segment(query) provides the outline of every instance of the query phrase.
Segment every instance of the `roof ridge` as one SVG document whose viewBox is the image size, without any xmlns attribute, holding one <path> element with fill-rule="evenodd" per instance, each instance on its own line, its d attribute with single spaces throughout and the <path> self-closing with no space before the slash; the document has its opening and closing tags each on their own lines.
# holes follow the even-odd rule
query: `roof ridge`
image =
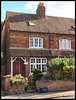
<svg viewBox="0 0 76 100">
<path fill-rule="evenodd" d="M 69 19 L 73 19 L 73 18 L 64 17 L 56 16 L 48 16 L 48 15 L 45 17 L 51 17 L 60 18 Z M 74 20 L 75 20 L 76 19 L 74 19 Z"/>
<path fill-rule="evenodd" d="M 10 11 L 6 11 L 6 13 L 14 13 L 23 14 L 34 15 L 38 15 L 36 14 L 32 14 L 21 12 L 16 12 Z"/>
</svg>

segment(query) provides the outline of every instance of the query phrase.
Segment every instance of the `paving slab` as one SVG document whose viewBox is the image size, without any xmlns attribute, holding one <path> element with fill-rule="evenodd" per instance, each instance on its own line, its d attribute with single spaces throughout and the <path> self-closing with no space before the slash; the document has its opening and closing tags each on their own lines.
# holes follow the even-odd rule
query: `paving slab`
<svg viewBox="0 0 76 100">
<path fill-rule="evenodd" d="M 5 96 L 1 96 L 1 99 L 48 99 L 55 98 L 64 97 L 65 96 L 66 97 L 75 96 L 75 90 L 71 90 L 73 91 L 66 91 L 54 92 L 40 93 L 26 93 L 26 92 L 21 94 L 9 95 Z"/>
</svg>

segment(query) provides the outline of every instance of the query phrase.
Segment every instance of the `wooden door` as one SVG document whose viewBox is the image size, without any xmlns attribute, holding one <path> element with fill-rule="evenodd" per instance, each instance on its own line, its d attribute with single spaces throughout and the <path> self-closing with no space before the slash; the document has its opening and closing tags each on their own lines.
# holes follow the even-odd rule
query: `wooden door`
<svg viewBox="0 0 76 100">
<path fill-rule="evenodd" d="M 19 74 L 19 62 L 13 62 L 13 76 L 16 76 L 14 75 Z"/>
</svg>

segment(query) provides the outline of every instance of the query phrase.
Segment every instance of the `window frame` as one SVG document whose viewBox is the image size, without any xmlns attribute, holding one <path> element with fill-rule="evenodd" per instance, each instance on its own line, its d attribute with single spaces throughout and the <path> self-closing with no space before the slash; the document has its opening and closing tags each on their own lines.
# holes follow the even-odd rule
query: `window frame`
<svg viewBox="0 0 76 100">
<path fill-rule="evenodd" d="M 42 65 L 46 65 L 46 72 L 43 72 L 43 74 L 46 74 L 47 72 L 47 58 L 30 58 L 30 74 L 33 74 L 33 72 L 31 72 L 31 65 L 33 65 L 34 64 L 36 69 L 37 67 L 37 65 L 41 65 L 41 73 L 42 71 Z M 37 59 L 40 59 L 41 61 L 41 63 L 36 63 Z M 31 64 L 31 59 L 35 59 L 35 63 L 32 63 Z M 46 59 L 46 63 L 42 63 L 42 59 Z"/>
<path fill-rule="evenodd" d="M 71 40 L 69 39 L 59 39 L 59 45 L 59 49 L 71 49 Z M 62 48 L 60 45 L 61 45 L 60 40 L 62 40 Z M 69 45 L 68 41 L 70 41 L 70 47 L 67 46 L 69 46 L 68 43 Z M 66 48 L 63 47 L 65 46 L 64 43 L 66 44 Z M 66 42 L 64 42 L 64 41 L 65 41 Z"/>
<path fill-rule="evenodd" d="M 29 39 L 29 48 L 37 48 L 43 48 L 43 38 L 35 37 L 31 37 Z M 30 44 L 30 39 L 32 38 L 33 40 L 33 46 L 31 47 Z M 38 39 L 38 45 L 37 43 L 38 46 L 36 47 L 35 44 L 35 39 Z M 41 44 L 39 44 L 39 40 L 40 38 L 42 42 L 41 43 Z M 39 45 L 41 45 L 41 47 L 39 47 Z"/>
</svg>

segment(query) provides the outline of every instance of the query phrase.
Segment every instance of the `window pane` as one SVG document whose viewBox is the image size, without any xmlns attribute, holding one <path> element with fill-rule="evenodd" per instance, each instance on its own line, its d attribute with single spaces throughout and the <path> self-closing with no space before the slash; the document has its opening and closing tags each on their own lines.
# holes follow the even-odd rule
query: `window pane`
<svg viewBox="0 0 76 100">
<path fill-rule="evenodd" d="M 42 72 L 46 72 L 46 65 L 42 65 Z"/>
<path fill-rule="evenodd" d="M 42 39 L 39 39 L 39 47 L 42 47 Z"/>
<path fill-rule="evenodd" d="M 35 65 L 33 65 L 35 64 L 31 65 L 31 71 L 32 73 L 35 68 Z"/>
<path fill-rule="evenodd" d="M 71 40 L 67 40 L 67 48 L 71 48 Z"/>
<path fill-rule="evenodd" d="M 36 59 L 36 63 L 41 63 L 41 59 Z"/>
<path fill-rule="evenodd" d="M 66 43 L 67 43 L 65 39 L 64 41 L 64 48 L 66 48 Z"/>
<path fill-rule="evenodd" d="M 35 42 L 35 47 L 38 47 L 38 39 L 36 37 Z"/>
<path fill-rule="evenodd" d="M 30 38 L 30 47 L 33 47 L 33 38 Z"/>
<path fill-rule="evenodd" d="M 62 40 L 59 40 L 59 48 L 62 48 Z"/>
<path fill-rule="evenodd" d="M 46 59 L 42 59 L 42 63 L 46 63 Z"/>
<path fill-rule="evenodd" d="M 41 70 L 41 66 L 42 65 L 38 64 L 37 63 L 36 68 Z"/>
<path fill-rule="evenodd" d="M 35 59 L 31 59 L 31 63 L 35 63 Z"/>
</svg>

